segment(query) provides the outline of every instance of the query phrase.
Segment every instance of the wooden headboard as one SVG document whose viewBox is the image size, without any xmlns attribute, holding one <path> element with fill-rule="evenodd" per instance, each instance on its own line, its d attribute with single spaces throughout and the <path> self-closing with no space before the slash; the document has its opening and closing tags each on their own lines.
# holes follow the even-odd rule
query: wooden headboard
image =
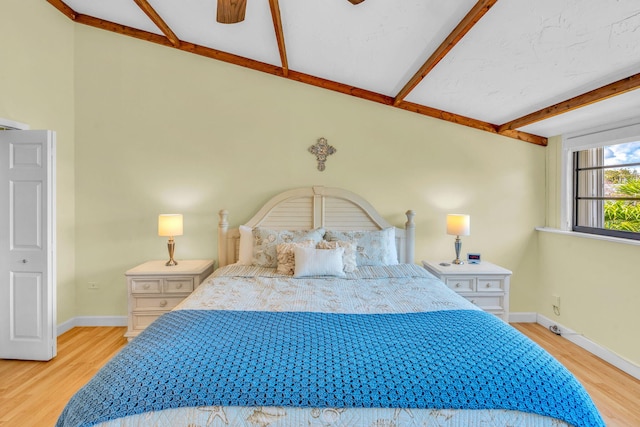
<svg viewBox="0 0 640 427">
<path fill-rule="evenodd" d="M 343 189 L 318 186 L 288 190 L 275 196 L 266 203 L 245 225 L 252 228 L 257 226 L 274 229 L 307 230 L 322 227 L 329 230 L 379 230 L 394 227 L 381 217 L 371 204 L 356 194 Z M 220 218 L 218 229 L 218 262 L 220 267 L 236 262 L 238 258 L 240 234 L 238 228 L 229 229 L 228 210 L 221 210 L 219 214 Z M 404 229 L 395 227 L 399 263 L 414 263 L 415 225 L 413 221 L 414 211 L 406 211 L 407 221 Z"/>
</svg>

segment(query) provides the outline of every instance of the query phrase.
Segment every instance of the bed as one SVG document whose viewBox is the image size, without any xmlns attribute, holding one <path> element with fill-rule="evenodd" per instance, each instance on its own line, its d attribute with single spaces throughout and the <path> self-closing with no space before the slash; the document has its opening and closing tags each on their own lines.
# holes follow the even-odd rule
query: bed
<svg viewBox="0 0 640 427">
<path fill-rule="evenodd" d="M 221 211 L 218 232 L 219 268 L 177 307 L 154 322 L 99 371 L 93 379 L 73 396 L 59 418 L 57 426 L 373 426 L 589 426 L 604 426 L 596 407 L 580 383 L 548 353 L 498 318 L 475 307 L 414 262 L 414 212 L 408 211 L 405 227 L 397 228 L 385 221 L 368 202 L 352 192 L 336 188 L 312 187 L 288 190 L 270 199 L 244 226 L 229 228 L 227 211 Z"/>
</svg>

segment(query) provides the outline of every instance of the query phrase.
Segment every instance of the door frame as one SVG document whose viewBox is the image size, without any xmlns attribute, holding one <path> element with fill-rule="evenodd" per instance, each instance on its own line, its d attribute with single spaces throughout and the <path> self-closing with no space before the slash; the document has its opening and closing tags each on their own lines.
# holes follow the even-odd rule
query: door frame
<svg viewBox="0 0 640 427">
<path fill-rule="evenodd" d="M 0 128 L 3 128 L 11 130 L 29 130 L 30 128 L 31 127 L 27 124 L 0 117 Z"/>
</svg>

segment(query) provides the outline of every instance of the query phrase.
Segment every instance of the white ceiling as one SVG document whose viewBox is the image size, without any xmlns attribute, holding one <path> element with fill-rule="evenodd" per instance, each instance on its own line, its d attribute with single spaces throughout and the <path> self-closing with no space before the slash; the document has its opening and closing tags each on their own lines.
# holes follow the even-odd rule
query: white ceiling
<svg viewBox="0 0 640 427">
<path fill-rule="evenodd" d="M 614 82 L 640 73 L 640 0 L 499 0 L 405 98 L 409 102 L 499 125 Z M 391 97 L 397 94 L 473 7 L 477 0 L 367 0 L 355 6 L 346 0 L 279 0 L 288 66 L 291 70 Z M 247 0 L 246 20 L 237 24 L 216 23 L 216 0 L 147 0 L 180 40 L 280 67 L 281 62 L 268 0 Z M 634 118 L 640 119 L 640 90 L 636 90 L 523 127 L 517 130 L 547 137 Z M 158 35 L 164 34 L 132 0 L 63 0 L 73 11 Z"/>
</svg>

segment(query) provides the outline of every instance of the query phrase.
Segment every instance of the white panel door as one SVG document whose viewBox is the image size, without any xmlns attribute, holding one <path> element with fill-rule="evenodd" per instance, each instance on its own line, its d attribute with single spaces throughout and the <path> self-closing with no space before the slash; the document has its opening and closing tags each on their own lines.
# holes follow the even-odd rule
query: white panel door
<svg viewBox="0 0 640 427">
<path fill-rule="evenodd" d="M 55 134 L 51 131 L 0 131 L 0 359 L 50 360 L 56 355 L 55 246 Z"/>
</svg>

